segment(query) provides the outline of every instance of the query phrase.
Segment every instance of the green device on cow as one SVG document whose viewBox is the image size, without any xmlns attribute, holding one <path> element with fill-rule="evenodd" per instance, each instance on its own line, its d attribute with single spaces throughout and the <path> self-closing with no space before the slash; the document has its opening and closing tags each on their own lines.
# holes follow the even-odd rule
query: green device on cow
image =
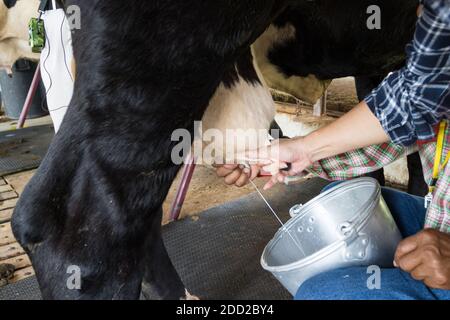
<svg viewBox="0 0 450 320">
<path fill-rule="evenodd" d="M 44 48 L 45 42 L 45 31 L 44 22 L 42 19 L 36 18 L 32 18 L 29 23 L 29 43 L 33 52 L 36 53 L 41 53 L 43 48 Z"/>
</svg>

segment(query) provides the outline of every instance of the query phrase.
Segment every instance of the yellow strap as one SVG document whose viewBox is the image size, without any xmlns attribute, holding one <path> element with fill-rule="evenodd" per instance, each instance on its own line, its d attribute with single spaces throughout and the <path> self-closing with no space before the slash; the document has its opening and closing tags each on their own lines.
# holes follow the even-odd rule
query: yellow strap
<svg viewBox="0 0 450 320">
<path fill-rule="evenodd" d="M 444 147 L 445 130 L 446 130 L 447 123 L 446 121 L 442 121 L 439 126 L 439 131 L 437 140 L 435 160 L 433 170 L 433 179 L 438 179 L 440 170 L 441 168 L 441 160 Z M 447 154 L 446 159 L 442 167 L 445 167 L 449 159 L 449 154 Z"/>
</svg>

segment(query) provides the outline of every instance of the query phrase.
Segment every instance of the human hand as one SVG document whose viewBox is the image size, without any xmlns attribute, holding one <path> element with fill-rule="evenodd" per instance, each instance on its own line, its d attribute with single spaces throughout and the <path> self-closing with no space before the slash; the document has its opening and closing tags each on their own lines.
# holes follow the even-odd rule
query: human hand
<svg viewBox="0 0 450 320">
<path fill-rule="evenodd" d="M 450 290 L 450 235 L 436 230 L 427 229 L 411 237 L 404 239 L 398 246 L 395 256 L 394 265 L 407 272 L 415 279 L 424 282 L 429 288 Z"/>
<path fill-rule="evenodd" d="M 252 163 L 256 164 L 263 171 L 269 172 L 272 174 L 272 178 L 268 181 L 264 187 L 265 191 L 279 182 L 282 184 L 287 176 L 296 176 L 304 172 L 305 169 L 312 165 L 311 155 L 307 146 L 304 142 L 304 138 L 300 137 L 293 139 L 287 139 L 275 140 L 270 146 L 247 152 L 245 157 Z M 288 164 L 290 164 L 290 168 L 287 172 Z"/>
<path fill-rule="evenodd" d="M 246 168 L 242 165 L 232 164 L 228 164 L 224 165 L 216 166 L 216 172 L 219 177 L 223 177 L 226 184 L 229 185 L 234 185 L 238 187 L 242 187 L 246 185 L 251 180 L 255 179 L 259 173 L 260 167 L 256 166 L 251 166 L 252 169 Z"/>
</svg>

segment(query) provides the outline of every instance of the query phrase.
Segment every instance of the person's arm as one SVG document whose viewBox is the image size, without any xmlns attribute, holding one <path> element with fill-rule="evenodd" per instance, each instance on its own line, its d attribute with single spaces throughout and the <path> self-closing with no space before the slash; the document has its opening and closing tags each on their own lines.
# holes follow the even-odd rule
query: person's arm
<svg viewBox="0 0 450 320">
<path fill-rule="evenodd" d="M 307 151 L 311 161 L 313 162 L 332 156 L 368 146 L 388 142 L 389 138 L 383 129 L 379 121 L 370 110 L 364 101 L 346 114 L 331 124 L 316 131 L 307 136 L 302 142 Z"/>
<path fill-rule="evenodd" d="M 450 69 L 449 65 L 450 57 L 450 0 L 424 0 L 420 18 L 417 23 L 413 41 L 406 47 L 407 59 L 405 67 L 389 75 L 364 101 L 379 120 L 386 133 L 394 143 L 405 146 L 414 144 L 419 140 L 424 141 L 431 140 L 436 136 L 433 127 L 443 119 L 448 118 L 450 114 L 448 103 L 450 96 Z"/>
<path fill-rule="evenodd" d="M 286 162 L 291 164 L 291 169 L 289 172 L 279 171 L 278 173 L 274 172 L 271 180 L 266 184 L 265 189 L 270 188 L 278 182 L 283 182 L 288 175 L 294 176 L 300 174 L 319 160 L 369 146 L 381 144 L 389 141 L 389 138 L 383 129 L 378 120 L 369 109 L 366 104 L 362 102 L 349 112 L 334 122 L 314 132 L 307 136 L 288 140 L 279 140 L 270 147 L 248 152 L 248 157 L 255 159 L 269 159 L 280 167 L 286 166 Z"/>
</svg>

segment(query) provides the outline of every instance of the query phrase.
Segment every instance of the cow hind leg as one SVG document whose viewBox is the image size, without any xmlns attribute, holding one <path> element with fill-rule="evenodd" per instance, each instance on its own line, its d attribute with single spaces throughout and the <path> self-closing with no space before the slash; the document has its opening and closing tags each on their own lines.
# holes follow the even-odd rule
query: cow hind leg
<svg viewBox="0 0 450 320">
<path fill-rule="evenodd" d="M 146 242 L 144 259 L 145 271 L 142 286 L 142 296 L 146 299 L 167 299 L 172 300 L 187 299 L 191 296 L 187 291 L 172 262 L 169 256 L 162 238 L 161 227 L 161 222 L 162 210 L 161 208 L 157 219 L 155 219 L 151 228 L 151 234 Z"/>
</svg>

